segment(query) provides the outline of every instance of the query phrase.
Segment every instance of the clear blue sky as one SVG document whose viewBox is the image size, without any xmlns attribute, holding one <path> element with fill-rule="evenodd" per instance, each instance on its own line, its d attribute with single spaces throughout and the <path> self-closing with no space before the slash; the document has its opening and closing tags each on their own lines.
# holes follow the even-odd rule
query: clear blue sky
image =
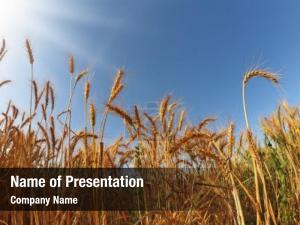
<svg viewBox="0 0 300 225">
<path fill-rule="evenodd" d="M 209 115 L 217 116 L 219 121 L 215 127 L 221 127 L 231 120 L 238 123 L 241 129 L 244 125 L 241 96 L 241 85 L 243 73 L 249 69 L 259 66 L 281 74 L 281 89 L 277 90 L 264 80 L 252 80 L 247 90 L 248 109 L 251 125 L 257 128 L 260 119 L 273 111 L 280 100 L 288 99 L 290 103 L 299 105 L 300 99 L 300 12 L 300 1 L 294 0 L 211 0 L 207 1 L 177 0 L 139 0 L 57 1 L 33 1 L 27 4 L 26 20 L 19 20 L 15 29 L 0 30 L 0 37 L 6 37 L 11 53 L 0 66 L 0 76 L 14 80 L 13 87 L 7 87 L 4 95 L 0 99 L 2 105 L 9 97 L 23 107 L 27 107 L 29 74 L 25 55 L 20 54 L 24 51 L 23 42 L 25 37 L 30 37 L 36 56 L 36 76 L 40 83 L 50 78 L 56 86 L 58 106 L 65 106 L 68 85 L 67 60 L 69 52 L 74 52 L 78 70 L 89 67 L 92 73 L 92 98 L 100 112 L 109 90 L 116 68 L 121 67 L 125 68 L 127 86 L 119 102 L 123 106 L 146 103 L 159 100 L 168 93 L 172 93 L 175 99 L 182 100 L 190 118 L 194 123 Z M 82 100 L 77 100 L 74 105 L 75 115 L 74 126 L 80 126 L 82 119 Z M 82 99 L 82 90 L 78 90 L 77 99 Z M 112 129 L 117 132 L 118 127 L 113 125 Z"/>
</svg>

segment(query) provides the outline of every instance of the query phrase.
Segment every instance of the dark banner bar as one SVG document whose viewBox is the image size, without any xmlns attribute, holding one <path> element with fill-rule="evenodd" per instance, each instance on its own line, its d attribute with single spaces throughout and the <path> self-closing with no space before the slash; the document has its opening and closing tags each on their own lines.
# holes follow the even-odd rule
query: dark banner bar
<svg viewBox="0 0 300 225">
<path fill-rule="evenodd" d="M 3 169 L 0 169 L 0 210 L 72 210 L 79 210 L 83 211 L 92 210 L 190 210 L 198 207 L 194 201 L 197 194 L 205 193 L 205 187 L 210 185 L 203 183 L 203 175 L 198 171 L 190 169 L 76 169 Z"/>
</svg>

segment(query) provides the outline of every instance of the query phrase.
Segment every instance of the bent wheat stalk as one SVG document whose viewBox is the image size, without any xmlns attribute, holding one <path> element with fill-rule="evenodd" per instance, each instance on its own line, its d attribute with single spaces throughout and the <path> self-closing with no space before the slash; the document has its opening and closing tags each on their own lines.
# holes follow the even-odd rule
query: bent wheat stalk
<svg viewBox="0 0 300 225">
<path fill-rule="evenodd" d="M 262 212 L 261 200 L 259 183 L 259 176 L 261 180 L 262 181 L 264 190 L 265 190 L 265 182 L 263 174 L 262 169 L 255 154 L 254 153 L 256 149 L 256 145 L 252 136 L 252 132 L 251 132 L 246 108 L 245 91 L 246 86 L 250 79 L 256 77 L 261 77 L 266 79 L 270 81 L 276 86 L 279 82 L 279 78 L 277 75 L 267 71 L 263 70 L 252 70 L 247 72 L 244 76 L 243 81 L 242 88 L 243 108 L 244 114 L 247 130 L 249 144 L 253 167 L 255 185 L 256 201 L 256 219 L 257 219 L 256 223 L 258 224 L 262 224 L 263 213 Z M 266 207 L 264 208 L 269 208 L 268 207 L 267 204 L 268 198 L 266 197 L 265 196 L 264 201 Z M 267 210 L 267 222 L 269 222 L 268 215 L 269 217 L 269 213 L 268 209 Z"/>
<path fill-rule="evenodd" d="M 246 107 L 245 93 L 245 89 L 247 84 L 251 78 L 257 77 L 261 77 L 266 79 L 270 81 L 275 85 L 277 85 L 279 82 L 279 78 L 277 75 L 267 71 L 263 70 L 252 70 L 245 73 L 243 80 L 242 89 L 243 107 L 244 114 L 246 126 L 248 130 L 250 128 L 248 118 Z"/>
</svg>

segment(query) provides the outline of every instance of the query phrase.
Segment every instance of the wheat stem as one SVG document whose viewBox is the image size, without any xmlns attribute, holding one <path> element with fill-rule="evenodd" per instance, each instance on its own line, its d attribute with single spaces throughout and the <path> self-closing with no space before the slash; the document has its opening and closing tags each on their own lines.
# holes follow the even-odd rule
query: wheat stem
<svg viewBox="0 0 300 225">
<path fill-rule="evenodd" d="M 248 129 L 250 129 L 248 119 L 247 111 L 246 106 L 245 91 L 245 85 L 243 82 L 242 88 L 242 92 L 243 108 L 244 116 L 247 130 Z"/>
</svg>

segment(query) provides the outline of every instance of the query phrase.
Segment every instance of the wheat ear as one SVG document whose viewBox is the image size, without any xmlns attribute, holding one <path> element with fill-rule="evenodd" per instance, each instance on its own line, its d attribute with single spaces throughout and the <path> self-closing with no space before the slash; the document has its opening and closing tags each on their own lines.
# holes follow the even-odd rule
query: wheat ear
<svg viewBox="0 0 300 225">
<path fill-rule="evenodd" d="M 245 73 L 243 80 L 242 89 L 243 107 L 244 114 L 246 126 L 248 130 L 250 128 L 248 118 L 246 107 L 245 92 L 246 85 L 248 84 L 249 80 L 255 77 L 261 77 L 266 79 L 270 81 L 275 85 L 276 85 L 279 83 L 279 79 L 278 75 L 275 74 L 264 70 L 259 70 L 252 70 Z"/>
</svg>

